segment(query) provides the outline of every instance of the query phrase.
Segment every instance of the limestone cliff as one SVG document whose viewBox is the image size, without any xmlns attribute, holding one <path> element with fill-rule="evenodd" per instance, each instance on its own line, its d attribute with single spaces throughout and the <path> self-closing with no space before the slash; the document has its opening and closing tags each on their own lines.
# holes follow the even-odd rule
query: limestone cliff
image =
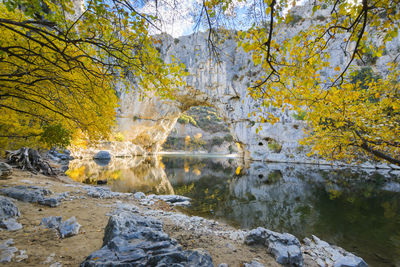
<svg viewBox="0 0 400 267">
<path fill-rule="evenodd" d="M 302 138 L 305 125 L 301 118 L 295 117 L 287 112 L 282 113 L 271 108 L 262 110 L 276 113 L 280 118 L 280 122 L 273 125 L 266 123 L 262 125 L 262 131 L 256 135 L 257 124 L 247 115 L 261 105 L 247 95 L 248 86 L 261 75 L 261 70 L 252 63 L 251 55 L 238 48 L 233 37 L 227 39 L 219 45 L 220 57 L 217 61 L 211 58 L 206 41 L 207 33 L 197 33 L 189 36 L 185 36 L 175 39 L 168 35 L 160 35 L 161 44 L 159 48 L 162 56 L 166 62 L 171 62 L 171 56 L 175 56 L 186 66 L 189 76 L 185 77 L 187 85 L 176 93 L 176 101 L 160 100 L 154 97 L 139 101 L 139 97 L 133 93 L 121 93 L 121 106 L 117 117 L 121 133 L 125 134 L 126 140 L 142 148 L 137 154 L 144 152 L 158 152 L 161 146 L 174 126 L 181 113 L 193 106 L 206 105 L 215 107 L 220 115 L 228 125 L 235 142 L 239 143 L 244 157 L 249 159 L 284 162 L 324 163 L 320 159 L 307 157 L 306 153 L 308 149 L 298 145 L 298 140 Z M 282 35 L 292 35 L 317 23 L 324 23 L 322 18 L 326 19 L 329 15 L 329 9 L 318 10 L 312 17 L 311 7 L 307 4 L 290 11 L 299 18 L 295 23 L 281 25 L 278 32 Z M 400 47 L 400 37 L 387 44 L 385 56 L 377 58 L 372 67 L 374 71 L 382 73 L 387 63 L 397 55 Z M 342 66 L 347 60 L 343 55 L 339 39 L 330 47 L 332 66 Z M 332 70 L 327 70 L 320 74 L 327 77 L 334 74 Z M 380 44 L 380 37 L 376 35 L 376 43 Z"/>
</svg>

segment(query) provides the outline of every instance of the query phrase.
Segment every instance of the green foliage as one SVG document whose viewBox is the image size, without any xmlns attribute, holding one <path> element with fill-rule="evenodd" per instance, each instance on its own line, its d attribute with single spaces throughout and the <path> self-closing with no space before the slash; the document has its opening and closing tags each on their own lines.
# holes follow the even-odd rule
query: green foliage
<svg viewBox="0 0 400 267">
<path fill-rule="evenodd" d="M 282 149 L 282 145 L 276 141 L 275 140 L 271 140 L 269 141 L 268 142 L 268 148 L 275 153 L 280 153 Z"/>
<path fill-rule="evenodd" d="M 217 111 L 216 109 L 212 107 L 202 106 L 197 106 L 189 109 L 186 113 L 189 116 L 194 120 L 196 124 L 193 124 L 196 126 L 200 128 L 204 131 L 212 133 L 221 132 L 229 132 L 229 130 L 227 126 L 223 120 L 219 115 L 218 117 Z"/>
<path fill-rule="evenodd" d="M 297 112 L 293 114 L 292 115 L 292 116 L 294 119 L 303 121 L 305 118 L 307 114 L 307 112 L 302 110 Z"/>
<path fill-rule="evenodd" d="M 180 117 L 179 117 L 177 121 L 182 124 L 189 124 L 189 123 L 193 125 L 193 126 L 197 126 L 197 124 L 195 120 L 190 116 L 184 113 L 182 113 Z"/>
<path fill-rule="evenodd" d="M 60 124 L 50 124 L 45 126 L 44 125 L 42 134 L 40 136 L 40 141 L 47 145 L 48 148 L 55 147 L 64 148 L 70 145 L 71 139 L 72 139 L 72 135 L 70 131 L 66 129 Z"/>
<path fill-rule="evenodd" d="M 214 145 L 218 146 L 222 145 L 223 141 L 224 143 L 224 138 L 218 137 L 213 137 L 211 140 L 211 144 Z"/>
<path fill-rule="evenodd" d="M 228 134 L 224 136 L 224 141 L 229 142 L 233 142 L 233 136 L 230 134 Z"/>
</svg>

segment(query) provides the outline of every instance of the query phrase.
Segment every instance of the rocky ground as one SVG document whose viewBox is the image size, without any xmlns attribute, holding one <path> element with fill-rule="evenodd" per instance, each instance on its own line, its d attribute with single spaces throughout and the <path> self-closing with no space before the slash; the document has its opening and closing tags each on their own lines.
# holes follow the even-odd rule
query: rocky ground
<svg viewBox="0 0 400 267">
<path fill-rule="evenodd" d="M 280 266 L 274 259 L 266 253 L 265 248 L 248 246 L 239 240 L 231 239 L 225 235 L 218 235 L 210 231 L 204 233 L 197 231 L 188 231 L 187 227 L 176 223 L 172 216 L 162 216 L 164 212 L 174 214 L 176 209 L 165 201 L 156 199 L 149 201 L 137 199 L 131 194 L 111 193 L 107 190 L 91 190 L 64 177 L 53 178 L 41 175 L 34 175 L 28 172 L 14 169 L 13 173 L 8 180 L 0 180 L 0 189 L 9 189 L 16 186 L 35 186 L 47 188 L 52 191 L 51 197 L 57 198 L 61 193 L 60 203 L 54 207 L 12 199 L 21 214 L 15 220 L 22 225 L 21 229 L 14 231 L 0 230 L 1 239 L 0 244 L 1 260 L 6 260 L 6 255 L 14 254 L 9 262 L 3 262 L 3 266 L 78 266 L 93 252 L 102 248 L 104 230 L 112 213 L 124 204 L 131 205 L 137 209 L 137 215 L 150 216 L 163 220 L 163 229 L 171 238 L 175 238 L 184 250 L 193 249 L 204 249 L 209 252 L 215 266 L 225 262 L 229 266 L 243 266 L 255 259 L 266 266 Z M 47 228 L 40 224 L 42 219 L 51 216 L 62 216 L 63 221 L 74 216 L 81 226 L 78 234 L 70 237 L 61 238 L 59 231 Z M 226 225 L 218 224 L 218 229 L 223 229 L 228 232 L 235 230 Z M 194 227 L 199 228 L 202 223 L 199 217 L 200 223 Z M 6 250 L 3 247 L 16 248 Z"/>
</svg>

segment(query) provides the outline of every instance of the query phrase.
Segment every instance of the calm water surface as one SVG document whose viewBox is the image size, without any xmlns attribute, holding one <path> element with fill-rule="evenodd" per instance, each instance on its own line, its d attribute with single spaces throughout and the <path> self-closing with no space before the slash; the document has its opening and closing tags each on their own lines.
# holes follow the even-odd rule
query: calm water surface
<svg viewBox="0 0 400 267">
<path fill-rule="evenodd" d="M 77 160 L 71 162 L 68 173 L 73 179 L 87 183 L 94 183 L 98 180 L 107 180 L 110 187 L 115 191 L 128 192 L 141 191 L 147 193 L 186 195 L 192 199 L 192 207 L 185 209 L 186 213 L 224 221 L 236 227 L 247 229 L 262 226 L 275 231 L 292 233 L 300 239 L 309 237 L 313 234 L 328 242 L 342 247 L 362 257 L 372 266 L 400 266 L 400 184 L 394 181 L 399 181 L 400 177 L 388 174 L 347 169 L 343 170 L 323 169 L 310 165 L 271 164 L 253 163 L 245 168 L 234 158 L 165 155 L 160 157 L 125 159 L 114 159 L 107 164 L 99 162 Z"/>
</svg>

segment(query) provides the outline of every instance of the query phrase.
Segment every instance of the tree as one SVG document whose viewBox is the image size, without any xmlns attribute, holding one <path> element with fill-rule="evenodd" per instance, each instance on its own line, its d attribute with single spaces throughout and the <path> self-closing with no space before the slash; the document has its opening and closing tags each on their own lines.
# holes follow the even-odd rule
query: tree
<svg viewBox="0 0 400 267">
<path fill-rule="evenodd" d="M 59 128 L 66 133 L 74 134 L 79 130 L 93 140 L 107 137 L 114 123 L 118 99 L 117 94 L 122 90 L 137 90 L 143 95 L 154 90 L 159 97 L 171 97 L 171 92 L 182 84 L 181 77 L 182 73 L 180 63 L 166 64 L 161 60 L 156 47 L 158 41 L 149 35 L 147 29 L 152 19 L 137 12 L 128 0 L 96 0 L 82 1 L 83 7 L 75 4 L 80 1 L 64 0 L 2 0 L 0 4 L 0 128 L 0 142 L 2 147 L 18 146 L 22 144 L 38 147 L 54 143 L 51 139 L 53 135 L 47 135 L 49 129 Z M 68 141 L 68 135 L 58 140 Z"/>
<path fill-rule="evenodd" d="M 386 52 L 386 45 L 398 36 L 400 18 L 399 1 L 386 0 L 382 1 L 367 0 L 359 1 L 332 0 L 318 1 L 308 3 L 314 17 L 306 27 L 296 26 L 304 20 L 301 15 L 287 10 L 292 6 L 296 6 L 296 1 L 277 0 L 257 1 L 237 1 L 243 3 L 256 10 L 252 13 L 255 23 L 249 28 L 238 33 L 239 47 L 252 54 L 253 62 L 262 69 L 264 74 L 249 89 L 249 95 L 264 104 L 254 114 L 262 122 L 267 121 L 273 123 L 278 121 L 277 117 L 265 111 L 267 107 L 272 106 L 295 112 L 306 111 L 305 119 L 308 123 L 309 129 L 303 143 L 311 145 L 314 153 L 329 159 L 356 161 L 369 156 L 400 166 L 400 118 L 399 49 L 390 52 L 395 55 L 387 64 L 387 68 L 382 71 L 380 78 L 363 73 L 363 80 L 354 82 L 356 76 L 360 76 L 361 67 L 371 65 Z M 211 28 L 210 33 L 218 33 L 211 22 L 232 13 L 226 11 L 234 8 L 234 1 L 211 0 L 203 2 L 203 12 L 207 14 L 206 24 Z M 334 46 L 343 53 L 334 55 L 342 58 L 346 61 L 342 65 L 331 58 L 330 50 Z"/>
</svg>

